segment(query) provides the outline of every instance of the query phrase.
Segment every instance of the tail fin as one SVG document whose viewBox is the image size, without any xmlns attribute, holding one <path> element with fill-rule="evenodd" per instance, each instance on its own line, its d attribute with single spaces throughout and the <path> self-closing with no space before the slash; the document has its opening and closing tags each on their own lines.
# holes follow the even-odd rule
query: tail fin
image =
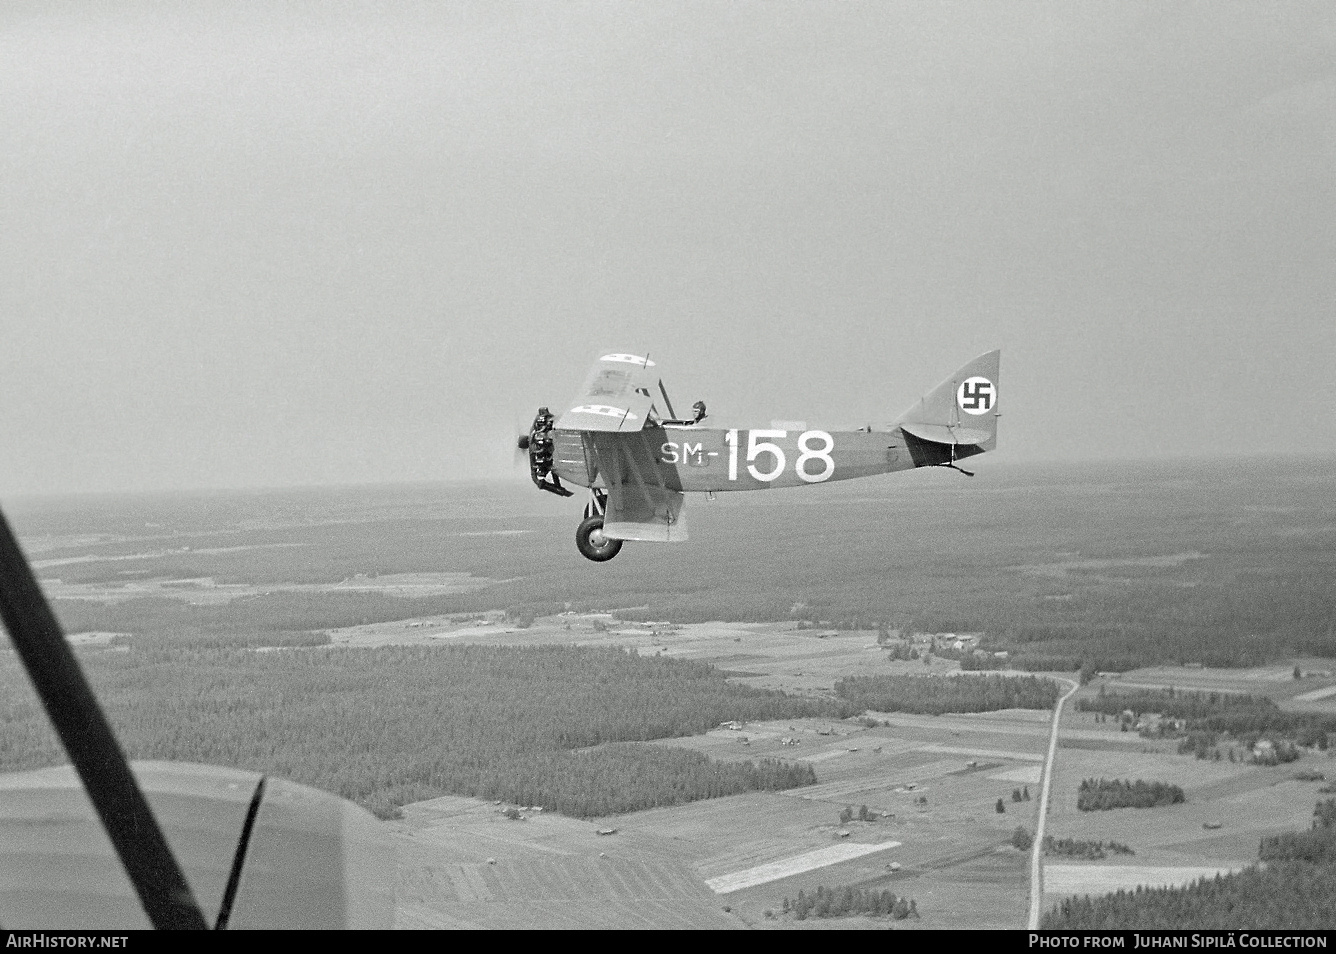
<svg viewBox="0 0 1336 954">
<path fill-rule="evenodd" d="M 1000 350 L 994 350 L 967 363 L 917 402 L 893 423 L 912 436 L 934 444 L 949 445 L 953 448 L 951 460 L 995 449 L 996 445 L 1000 370 Z"/>
</svg>

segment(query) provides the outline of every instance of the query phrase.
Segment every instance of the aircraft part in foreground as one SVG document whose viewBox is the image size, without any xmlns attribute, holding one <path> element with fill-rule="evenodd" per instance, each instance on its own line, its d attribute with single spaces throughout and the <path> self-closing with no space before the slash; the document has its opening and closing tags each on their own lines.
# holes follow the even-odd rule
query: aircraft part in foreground
<svg viewBox="0 0 1336 954">
<path fill-rule="evenodd" d="M 73 765 L 0 776 L 0 923 L 9 929 L 68 929 L 389 928 L 394 920 L 394 852 L 377 821 L 366 810 L 331 794 L 256 773 L 212 766 L 159 762 L 129 764 L 4 516 L 0 513 L 0 616 Z"/>
<path fill-rule="evenodd" d="M 588 488 L 591 496 L 577 534 L 577 547 L 586 558 L 599 562 L 613 558 L 626 540 L 668 542 L 688 539 L 684 494 L 805 486 L 932 466 L 946 467 L 973 476 L 956 462 L 996 448 L 1001 351 L 992 351 L 969 362 L 890 424 L 843 432 L 808 428 L 805 424 L 762 428 L 716 428 L 705 425 L 705 406 L 697 401 L 694 420 L 675 419 L 665 386 L 648 358 L 622 353 L 604 355 L 594 364 L 579 394 L 559 417 L 543 406 L 517 446 L 528 451 L 532 481 L 542 490 L 570 497 L 569 484 Z M 654 395 L 662 395 L 663 411 Z"/>
<path fill-rule="evenodd" d="M 223 929 L 274 929 L 387 928 L 392 926 L 396 869 L 393 854 L 377 820 L 362 808 L 326 792 L 252 772 L 216 766 L 162 762 L 134 762 L 132 770 L 198 903 L 205 925 Z M 69 765 L 0 776 L 0 871 L 0 920 L 6 927 L 42 930 L 146 929 L 153 926 L 86 791 Z"/>
</svg>

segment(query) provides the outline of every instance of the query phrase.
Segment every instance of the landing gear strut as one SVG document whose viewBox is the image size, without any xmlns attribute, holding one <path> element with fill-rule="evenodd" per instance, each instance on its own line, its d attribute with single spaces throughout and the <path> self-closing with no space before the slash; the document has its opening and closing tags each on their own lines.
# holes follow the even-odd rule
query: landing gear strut
<svg viewBox="0 0 1336 954">
<path fill-rule="evenodd" d="M 607 498 L 606 494 L 591 489 L 591 502 L 585 506 L 585 517 L 577 529 L 576 538 L 577 547 L 582 555 L 591 561 L 602 562 L 612 559 L 621 549 L 623 541 L 605 536 L 603 531 L 605 506 Z"/>
</svg>

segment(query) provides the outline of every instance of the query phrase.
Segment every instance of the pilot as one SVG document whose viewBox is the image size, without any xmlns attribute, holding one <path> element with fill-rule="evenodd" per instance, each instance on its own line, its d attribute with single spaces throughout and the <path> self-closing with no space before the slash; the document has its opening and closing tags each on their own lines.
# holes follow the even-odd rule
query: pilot
<svg viewBox="0 0 1336 954">
<path fill-rule="evenodd" d="M 706 404 L 702 401 L 697 401 L 692 406 L 695 413 L 693 424 L 699 424 L 706 416 Z"/>
</svg>

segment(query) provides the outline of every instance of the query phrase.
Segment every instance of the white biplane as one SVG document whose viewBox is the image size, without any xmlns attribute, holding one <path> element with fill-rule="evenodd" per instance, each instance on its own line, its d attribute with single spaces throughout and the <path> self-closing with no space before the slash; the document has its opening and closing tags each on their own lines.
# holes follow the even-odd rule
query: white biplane
<svg viewBox="0 0 1336 954">
<path fill-rule="evenodd" d="M 697 401 L 692 419 L 677 419 L 654 361 L 634 354 L 610 353 L 598 358 L 579 395 L 559 417 L 541 407 L 528 433 L 519 438 L 518 448 L 528 451 L 531 477 L 539 489 L 570 497 L 569 484 L 588 488 L 591 496 L 576 536 L 579 551 L 590 560 L 604 561 L 616 556 L 625 540 L 668 542 L 688 539 L 685 494 L 806 486 L 928 466 L 948 467 L 969 475 L 956 461 L 996 448 L 1000 351 L 994 350 L 966 364 L 890 424 L 845 431 L 813 429 L 798 425 L 724 429 L 705 425 L 705 406 Z"/>
</svg>

